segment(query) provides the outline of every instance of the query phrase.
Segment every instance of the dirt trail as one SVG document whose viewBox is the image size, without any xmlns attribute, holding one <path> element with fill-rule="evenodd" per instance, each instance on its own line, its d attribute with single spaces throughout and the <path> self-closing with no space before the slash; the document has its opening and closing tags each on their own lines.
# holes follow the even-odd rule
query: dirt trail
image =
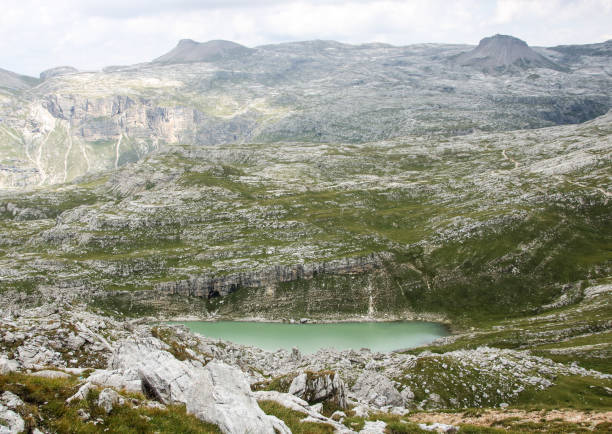
<svg viewBox="0 0 612 434">
<path fill-rule="evenodd" d="M 420 423 L 443 423 L 452 425 L 469 424 L 483 426 L 490 426 L 496 422 L 511 418 L 517 418 L 516 423 L 548 421 L 546 422 L 559 421 L 580 424 L 587 424 L 593 426 L 605 422 L 612 422 L 612 411 L 602 412 L 585 412 L 573 410 L 528 411 L 522 410 L 487 410 L 478 415 L 474 414 L 458 413 L 420 413 L 409 416 L 411 420 Z"/>
<path fill-rule="evenodd" d="M 519 163 L 514 159 L 506 154 L 506 149 L 502 150 L 502 154 L 504 157 L 506 159 L 514 163 L 515 167 L 513 168 L 516 169 L 519 167 Z"/>
</svg>

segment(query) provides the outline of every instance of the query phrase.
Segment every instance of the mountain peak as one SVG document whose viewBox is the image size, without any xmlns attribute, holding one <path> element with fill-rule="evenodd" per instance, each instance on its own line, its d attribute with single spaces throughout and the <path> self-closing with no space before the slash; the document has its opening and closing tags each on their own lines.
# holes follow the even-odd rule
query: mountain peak
<svg viewBox="0 0 612 434">
<path fill-rule="evenodd" d="M 70 66 L 61 66 L 48 69 L 40 73 L 40 79 L 43 81 L 53 77 L 68 74 L 76 73 L 79 71 L 75 68 Z"/>
<path fill-rule="evenodd" d="M 201 43 L 190 39 L 181 39 L 173 50 L 152 61 L 155 63 L 169 63 L 167 64 L 177 63 L 210 62 L 223 58 L 240 56 L 249 54 L 254 50 L 231 41 L 221 40 L 213 40 Z"/>
<path fill-rule="evenodd" d="M 494 36 L 483 38 L 475 49 L 461 54 L 455 57 L 455 62 L 462 66 L 469 66 L 478 68 L 486 72 L 503 71 L 513 67 L 524 69 L 532 67 L 545 68 L 563 70 L 560 66 L 556 64 L 549 59 L 531 49 L 526 42 L 513 36 L 497 34 Z"/>
</svg>

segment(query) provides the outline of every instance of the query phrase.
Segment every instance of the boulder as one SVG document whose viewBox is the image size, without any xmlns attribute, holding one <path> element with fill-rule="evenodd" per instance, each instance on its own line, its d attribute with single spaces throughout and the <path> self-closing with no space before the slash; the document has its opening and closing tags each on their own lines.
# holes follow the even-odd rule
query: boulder
<svg viewBox="0 0 612 434">
<path fill-rule="evenodd" d="M 337 373 L 326 371 L 321 372 L 304 372 L 295 377 L 290 386 L 289 393 L 305 400 L 311 403 L 326 401 L 332 402 L 342 409 L 347 408 L 346 395 L 346 388 L 343 381 L 340 378 Z"/>
<path fill-rule="evenodd" d="M 20 363 L 15 360 L 9 359 L 5 356 L 4 355 L 0 356 L 0 375 L 4 375 L 18 370 L 19 368 L 19 364 Z"/>
<path fill-rule="evenodd" d="M 111 387 L 115 389 L 124 390 L 131 392 L 142 392 L 142 383 L 138 374 L 135 370 L 128 370 L 123 371 L 113 370 L 97 370 L 88 377 L 88 382 L 103 387 Z"/>
<path fill-rule="evenodd" d="M 108 414 L 111 412 L 115 405 L 119 404 L 120 405 L 124 405 L 125 401 L 117 392 L 110 388 L 106 388 L 100 392 L 97 404 L 104 409 L 104 411 Z"/>
<path fill-rule="evenodd" d="M 401 392 L 400 394 L 404 401 L 404 405 L 405 404 L 413 400 L 414 400 L 415 395 L 414 394 L 409 386 L 406 386 Z"/>
<path fill-rule="evenodd" d="M 201 420 L 217 425 L 223 433 L 234 434 L 248 433 L 252 434 L 277 432 L 281 434 L 290 434 L 290 430 L 282 421 L 273 416 L 266 415 L 258 405 L 243 372 L 220 361 L 213 360 L 205 366 L 197 360 L 178 360 L 167 351 L 168 345 L 153 337 L 146 338 L 126 339 L 118 345 L 111 359 L 111 368 L 128 375 L 132 372 L 136 372 L 142 384 L 143 392 L 166 404 L 179 403 L 186 404 L 188 413 L 193 414 Z"/>
<path fill-rule="evenodd" d="M 404 399 L 389 379 L 382 375 L 372 371 L 364 371 L 351 390 L 359 401 L 374 405 L 378 407 L 391 406 L 404 406 Z"/>
<path fill-rule="evenodd" d="M 66 378 L 70 378 L 71 376 L 65 372 L 53 370 L 43 370 L 32 373 L 31 375 L 39 377 L 49 378 L 51 379 Z"/>
<path fill-rule="evenodd" d="M 2 423 L 0 426 L 0 434 L 16 434 L 24 432 L 25 428 L 25 423 L 19 414 L 5 406 L 4 404 L 0 403 L 0 420 Z"/>
<path fill-rule="evenodd" d="M 386 423 L 382 421 L 366 421 L 362 430 L 359 431 L 359 434 L 386 434 Z"/>
<path fill-rule="evenodd" d="M 147 338 L 131 339 L 123 341 L 114 352 L 110 362 L 111 368 L 124 374 L 126 381 L 134 373 L 141 382 L 142 391 L 146 394 L 165 404 L 169 404 L 177 402 L 186 403 L 187 399 L 185 393 L 191 386 L 196 376 L 200 374 L 199 370 L 204 366 L 200 362 L 188 361 L 180 361 L 167 351 L 169 347 L 161 341 L 152 337 Z"/>
<path fill-rule="evenodd" d="M 268 433 L 277 432 L 282 434 L 291 432 L 285 423 L 275 417 L 266 415 L 259 407 L 245 377 L 242 372 L 222 362 L 213 360 L 195 377 L 192 385 L 186 393 L 187 412 L 193 414 L 201 420 L 217 425 L 225 433 Z"/>
<path fill-rule="evenodd" d="M 13 410 L 20 406 L 24 405 L 24 403 L 19 396 L 16 395 L 9 391 L 6 391 L 0 395 L 0 402 L 10 409 Z"/>
<path fill-rule="evenodd" d="M 293 347 L 292 350 L 291 357 L 291 361 L 296 361 L 294 362 L 301 361 L 302 357 L 300 350 L 297 347 Z"/>
</svg>

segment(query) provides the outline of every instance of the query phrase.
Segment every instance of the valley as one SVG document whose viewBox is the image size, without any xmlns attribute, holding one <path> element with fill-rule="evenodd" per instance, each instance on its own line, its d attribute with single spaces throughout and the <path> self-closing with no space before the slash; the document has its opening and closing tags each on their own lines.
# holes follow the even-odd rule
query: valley
<svg viewBox="0 0 612 434">
<path fill-rule="evenodd" d="M 332 41 L 297 42 L 248 48 L 228 41 L 180 41 L 174 50 L 148 63 L 81 72 L 71 67 L 52 68 L 37 79 L 0 71 L 0 432 L 222 432 L 226 433 L 411 432 L 609 432 L 612 426 L 612 218 L 612 132 L 610 43 L 536 48 L 510 36 L 494 35 L 478 45 L 423 44 L 400 47 L 383 44 L 348 45 Z M 388 331 L 395 320 L 442 323 L 450 335 L 401 347 L 339 349 L 258 347 L 198 334 L 175 321 L 248 321 L 263 335 L 270 326 L 326 328 L 327 323 L 372 322 Z"/>
</svg>

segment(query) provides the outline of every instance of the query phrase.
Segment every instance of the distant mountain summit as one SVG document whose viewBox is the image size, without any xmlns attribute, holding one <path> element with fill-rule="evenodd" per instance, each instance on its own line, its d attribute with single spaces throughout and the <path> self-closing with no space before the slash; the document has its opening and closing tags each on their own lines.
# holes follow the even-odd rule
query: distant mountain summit
<svg viewBox="0 0 612 434">
<path fill-rule="evenodd" d="M 516 67 L 524 69 L 533 67 L 559 70 L 563 70 L 563 68 L 544 56 L 536 52 L 528 46 L 526 42 L 513 36 L 497 34 L 493 36 L 482 39 L 477 47 L 471 51 L 459 54 L 453 60 L 458 64 L 462 66 L 468 66 L 477 68 L 487 72 L 502 72 L 512 67 Z"/>
<path fill-rule="evenodd" d="M 249 54 L 255 50 L 230 41 L 220 40 L 214 40 L 202 43 L 189 39 L 184 39 L 179 41 L 178 45 L 174 49 L 158 58 L 153 60 L 154 63 L 181 63 L 204 62 L 214 61 L 223 58 L 241 56 Z"/>
<path fill-rule="evenodd" d="M 571 58 L 575 58 L 581 56 L 589 56 L 612 57 L 612 39 L 601 43 L 578 45 L 563 45 L 549 48 L 550 49 L 561 53 Z"/>
<path fill-rule="evenodd" d="M 44 81 L 50 78 L 62 75 L 70 74 L 80 72 L 76 68 L 69 66 L 60 66 L 54 68 L 48 69 L 40 73 L 40 79 Z"/>
</svg>

